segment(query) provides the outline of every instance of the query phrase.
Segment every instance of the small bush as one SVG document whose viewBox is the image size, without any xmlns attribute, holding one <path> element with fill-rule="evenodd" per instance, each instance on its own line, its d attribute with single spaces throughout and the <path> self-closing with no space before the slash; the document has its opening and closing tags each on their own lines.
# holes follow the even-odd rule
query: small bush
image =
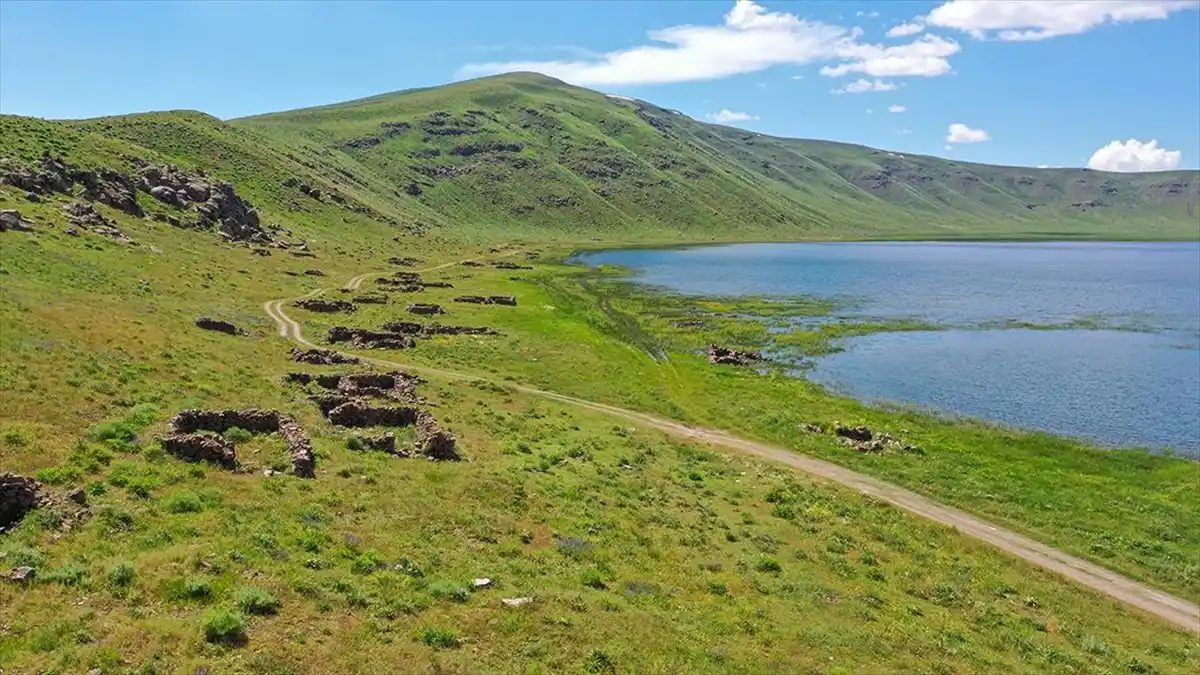
<svg viewBox="0 0 1200 675">
<path fill-rule="evenodd" d="M 351 565 L 352 571 L 359 574 L 372 574 L 383 566 L 383 561 L 380 555 L 373 551 L 367 551 L 358 555 L 353 561 Z"/>
<path fill-rule="evenodd" d="M 3 559 L 5 567 L 12 567 L 27 566 L 37 568 L 43 567 L 46 558 L 40 552 L 35 549 L 16 542 L 13 542 L 0 549 L 3 553 Z"/>
<path fill-rule="evenodd" d="M 365 448 L 362 439 L 357 436 L 352 436 L 346 439 L 346 448 L 352 451 L 361 451 Z"/>
<path fill-rule="evenodd" d="M 460 639 L 456 632 L 452 630 L 435 628 L 426 628 L 422 633 L 421 639 L 423 643 L 436 649 L 449 649 L 458 647 L 460 643 Z"/>
<path fill-rule="evenodd" d="M 201 625 L 205 639 L 209 642 L 237 642 L 245 637 L 245 618 L 241 613 L 226 609 L 217 609 L 206 613 L 202 618 Z"/>
<path fill-rule="evenodd" d="M 210 598 L 212 593 L 211 583 L 207 579 L 200 577 L 186 577 L 188 578 L 174 580 L 168 586 L 168 597 L 173 600 L 204 600 Z"/>
<path fill-rule="evenodd" d="M 43 576 L 43 580 L 66 586 L 83 586 L 87 584 L 88 580 L 88 571 L 87 567 L 76 561 L 69 561 L 61 567 L 50 571 Z"/>
<path fill-rule="evenodd" d="M 723 596 L 728 594 L 728 589 L 725 584 L 716 582 L 708 582 L 708 590 L 710 594 Z"/>
<path fill-rule="evenodd" d="M 249 431 L 235 426 L 226 430 L 222 435 L 227 440 L 233 443 L 244 443 L 250 441 L 253 436 Z"/>
<path fill-rule="evenodd" d="M 234 596 L 234 603 L 241 611 L 248 614 L 267 615 L 275 614 L 281 606 L 280 601 L 271 593 L 265 589 L 254 587 L 247 587 L 239 590 Z"/>
<path fill-rule="evenodd" d="M 755 566 L 755 569 L 760 572 L 773 573 L 779 573 L 782 569 L 780 563 L 775 559 L 767 557 L 763 557 L 758 560 Z"/>
<path fill-rule="evenodd" d="M 193 513 L 197 513 L 203 510 L 204 505 L 201 499 L 197 494 L 189 492 L 180 492 L 172 495 L 167 498 L 164 505 L 169 512 L 174 514 Z"/>
<path fill-rule="evenodd" d="M 37 471 L 36 476 L 38 481 L 48 484 L 55 485 L 71 484 L 79 480 L 81 476 L 80 470 L 74 467 L 51 467 Z"/>
<path fill-rule="evenodd" d="M 114 565 L 107 570 L 106 575 L 106 583 L 110 590 L 118 590 L 125 589 L 131 586 L 136 578 L 136 570 L 133 565 L 127 562 L 122 562 Z"/>
<path fill-rule="evenodd" d="M 584 572 L 582 576 L 582 582 L 584 586 L 591 588 L 602 590 L 606 588 L 606 583 L 604 577 L 598 570 L 591 569 Z"/>
<path fill-rule="evenodd" d="M 611 658 L 604 652 L 600 650 L 593 650 L 584 661 L 583 666 L 584 673 L 599 675 L 607 675 L 616 673 L 616 667 Z"/>
<path fill-rule="evenodd" d="M 93 428 L 93 435 L 97 440 L 107 442 L 115 442 L 118 444 L 125 444 L 134 443 L 137 439 L 137 433 L 135 428 L 126 422 L 102 422 Z"/>
<path fill-rule="evenodd" d="M 447 580 L 440 580 L 434 582 L 430 585 L 428 590 L 431 596 L 437 599 L 450 599 L 457 602 L 466 602 L 470 596 L 470 590 L 464 586 L 459 585 Z"/>
</svg>

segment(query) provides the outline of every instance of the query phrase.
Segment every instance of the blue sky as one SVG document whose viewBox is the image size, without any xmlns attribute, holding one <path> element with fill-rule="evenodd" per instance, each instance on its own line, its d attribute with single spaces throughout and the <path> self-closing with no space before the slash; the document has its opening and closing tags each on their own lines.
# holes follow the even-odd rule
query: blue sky
<svg viewBox="0 0 1200 675">
<path fill-rule="evenodd" d="M 750 2 L 460 2 L 282 3 L 28 2 L 0 1 L 0 112 L 55 118 L 74 118 L 163 109 L 198 109 L 225 118 L 323 104 L 512 69 L 538 70 L 590 88 L 642 98 L 687 114 L 776 135 L 828 139 L 990 163 L 1146 170 L 1200 166 L 1200 3 L 1195 0 L 991 0 L 928 2 Z"/>
</svg>

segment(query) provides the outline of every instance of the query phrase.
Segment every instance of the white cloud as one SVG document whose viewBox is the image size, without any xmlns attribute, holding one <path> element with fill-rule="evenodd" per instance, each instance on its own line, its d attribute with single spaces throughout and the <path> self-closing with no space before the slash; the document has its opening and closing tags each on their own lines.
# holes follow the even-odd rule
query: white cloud
<svg viewBox="0 0 1200 675">
<path fill-rule="evenodd" d="M 804 79 L 804 75 L 794 75 L 790 77 L 793 80 L 800 80 Z"/>
<path fill-rule="evenodd" d="M 855 16 L 858 17 L 875 18 L 879 16 L 879 12 L 875 11 L 867 12 L 861 10 L 856 12 Z"/>
<path fill-rule="evenodd" d="M 1029 41 L 1082 33 L 1104 24 L 1166 19 L 1173 12 L 1200 7 L 1199 0 L 950 0 L 931 11 L 924 19 L 928 25 L 958 29 L 966 32 L 979 39 L 994 37 L 1009 41 Z"/>
<path fill-rule="evenodd" d="M 1182 152 L 1177 150 L 1173 151 L 1158 147 L 1156 139 L 1144 143 L 1133 138 L 1125 142 L 1114 141 L 1099 149 L 1092 155 L 1087 164 L 1089 168 L 1102 171 L 1127 172 L 1163 171 L 1177 169 L 1182 161 Z"/>
<path fill-rule="evenodd" d="M 924 25 L 918 20 L 902 23 L 893 27 L 887 31 L 886 35 L 890 37 L 901 37 L 921 33 L 924 29 Z"/>
<path fill-rule="evenodd" d="M 973 129 L 964 124 L 958 123 L 954 123 L 949 125 L 946 142 L 951 144 L 958 143 L 976 143 L 990 140 L 989 134 L 985 131 L 981 129 Z"/>
<path fill-rule="evenodd" d="M 902 113 L 906 111 L 906 107 L 901 105 L 892 105 L 887 109 L 892 113 Z"/>
<path fill-rule="evenodd" d="M 912 75 L 939 75 L 950 71 L 945 58 L 959 51 L 957 42 L 929 36 L 912 44 L 887 47 L 857 42 L 862 30 L 805 19 L 793 13 L 771 12 L 752 0 L 738 0 L 720 23 L 713 25 L 677 25 L 648 32 L 648 44 L 572 60 L 472 63 L 459 68 L 458 77 L 474 77 L 514 71 L 534 71 L 583 86 L 657 84 L 715 79 L 759 71 L 778 65 L 800 65 L 824 61 L 845 61 L 824 75 L 838 76 L 857 71 L 873 77 Z"/>
<path fill-rule="evenodd" d="M 897 130 L 898 135 L 899 134 L 904 135 L 908 135 L 913 133 L 910 129 L 904 128 Z"/>
<path fill-rule="evenodd" d="M 843 87 L 832 92 L 839 94 L 848 93 L 857 93 L 893 91 L 898 87 L 895 84 L 877 79 L 874 80 L 860 79 L 849 83 Z"/>
<path fill-rule="evenodd" d="M 718 123 L 726 123 L 757 120 L 760 117 L 743 112 L 732 111 L 727 109 L 723 109 L 716 113 L 711 113 L 705 116 L 711 120 Z"/>
<path fill-rule="evenodd" d="M 950 66 L 946 58 L 959 52 L 961 48 L 958 42 L 931 35 L 927 35 L 906 45 L 888 46 L 873 44 L 849 43 L 840 49 L 838 56 L 851 62 L 822 68 L 820 72 L 824 76 L 837 77 L 854 72 L 860 72 L 874 77 L 905 76 L 938 76 L 950 72 Z"/>
<path fill-rule="evenodd" d="M 944 146 L 944 150 L 947 151 L 952 151 L 954 147 L 954 146 L 948 144 Z"/>
</svg>

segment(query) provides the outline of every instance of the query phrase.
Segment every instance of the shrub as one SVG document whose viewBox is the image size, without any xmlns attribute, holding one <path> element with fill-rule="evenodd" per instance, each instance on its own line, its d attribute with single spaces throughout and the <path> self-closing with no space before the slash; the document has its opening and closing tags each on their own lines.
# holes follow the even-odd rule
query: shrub
<svg viewBox="0 0 1200 675">
<path fill-rule="evenodd" d="M 234 596 L 234 603 L 241 611 L 248 614 L 267 615 L 275 614 L 280 607 L 281 603 L 274 595 L 265 589 L 254 587 L 247 587 L 239 590 Z"/>
<path fill-rule="evenodd" d="M 98 423 L 93 429 L 93 435 L 97 440 L 105 442 L 114 442 L 119 445 L 133 443 L 137 441 L 137 433 L 135 428 L 130 424 L 123 422 L 113 422 Z"/>
<path fill-rule="evenodd" d="M 212 591 L 211 584 L 208 580 L 201 577 L 186 577 L 188 578 L 174 580 L 168 586 L 168 597 L 173 600 L 203 600 L 211 597 Z"/>
<path fill-rule="evenodd" d="M 205 639 L 209 642 L 237 642 L 245 637 L 245 618 L 241 613 L 226 609 L 217 609 L 208 612 L 202 617 L 201 625 Z"/>
<path fill-rule="evenodd" d="M 456 632 L 452 630 L 435 628 L 426 628 L 422 633 L 421 639 L 423 643 L 436 649 L 447 649 L 459 647 L 460 639 Z"/>
<path fill-rule="evenodd" d="M 755 569 L 760 572 L 777 573 L 781 572 L 781 564 L 776 560 L 769 557 L 764 557 L 759 559 L 755 566 Z"/>
<path fill-rule="evenodd" d="M 37 471 L 36 476 L 38 481 L 48 484 L 55 485 L 69 484 L 78 481 L 81 476 L 80 470 L 74 467 L 51 467 Z"/>
<path fill-rule="evenodd" d="M 168 497 L 165 502 L 165 506 L 168 511 L 175 514 L 190 513 L 196 513 L 202 511 L 204 507 L 203 503 L 200 497 L 194 493 L 188 492 L 179 492 Z"/>
<path fill-rule="evenodd" d="M 352 451 L 361 451 L 365 448 L 362 439 L 357 436 L 351 436 L 346 439 L 346 448 Z"/>
<path fill-rule="evenodd" d="M 604 652 L 600 650 L 593 650 L 584 661 L 583 666 L 583 671 L 590 674 L 603 675 L 612 674 L 616 673 L 616 667 L 611 658 Z"/>
<path fill-rule="evenodd" d="M 466 602 L 470 596 L 470 590 L 464 586 L 459 585 L 447 580 L 439 580 L 430 584 L 428 591 L 435 599 L 449 599 L 459 602 Z"/>
<path fill-rule="evenodd" d="M 244 443 L 250 441 L 253 437 L 250 431 L 235 426 L 229 428 L 222 434 L 225 439 L 233 443 Z"/>
<path fill-rule="evenodd" d="M 16 542 L 12 542 L 3 548 L 3 559 L 5 565 L 14 567 L 25 566 L 39 568 L 43 566 L 45 562 L 45 558 L 40 552 L 35 549 Z"/>
<path fill-rule="evenodd" d="M 122 562 L 116 564 L 108 569 L 106 573 L 106 582 L 108 587 L 113 590 L 125 589 L 132 585 L 136 577 L 136 571 L 133 565 L 127 562 Z"/>
<path fill-rule="evenodd" d="M 88 572 L 87 567 L 76 561 L 69 561 L 61 567 L 46 573 L 43 578 L 46 581 L 57 583 L 66 586 L 82 586 L 87 584 L 88 578 Z"/>
<path fill-rule="evenodd" d="M 591 569 L 584 572 L 582 576 L 582 582 L 584 586 L 600 590 L 606 589 L 605 579 L 599 570 Z"/>
<path fill-rule="evenodd" d="M 725 595 L 728 593 L 728 589 L 725 584 L 716 582 L 708 582 L 708 592 L 714 595 Z"/>
<path fill-rule="evenodd" d="M 353 572 L 361 574 L 370 574 L 376 571 L 384 565 L 381 556 L 377 553 L 373 551 L 367 551 L 358 555 L 351 564 L 351 568 Z"/>
</svg>

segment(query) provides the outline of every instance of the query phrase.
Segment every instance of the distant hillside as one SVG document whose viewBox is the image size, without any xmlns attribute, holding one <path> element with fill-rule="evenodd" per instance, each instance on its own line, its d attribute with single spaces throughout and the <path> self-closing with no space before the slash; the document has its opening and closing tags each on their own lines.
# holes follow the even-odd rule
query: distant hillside
<svg viewBox="0 0 1200 675">
<path fill-rule="evenodd" d="M 326 106 L 224 122 L 200 113 L 170 112 L 73 122 L 44 122 L 8 117 L 0 127 L 0 154 L 35 155 L 45 150 L 90 155 L 141 153 L 208 170 L 235 183 L 267 208 L 329 227 L 328 215 L 345 224 L 365 219 L 413 232 L 479 239 L 709 240 L 892 237 L 1045 237 L 1200 238 L 1200 179 L 1196 170 L 1123 175 L 1080 169 L 1038 169 L 971 164 L 832 142 L 778 138 L 701 122 L 645 102 L 598 93 L 535 74 L 511 74 Z"/>
</svg>

